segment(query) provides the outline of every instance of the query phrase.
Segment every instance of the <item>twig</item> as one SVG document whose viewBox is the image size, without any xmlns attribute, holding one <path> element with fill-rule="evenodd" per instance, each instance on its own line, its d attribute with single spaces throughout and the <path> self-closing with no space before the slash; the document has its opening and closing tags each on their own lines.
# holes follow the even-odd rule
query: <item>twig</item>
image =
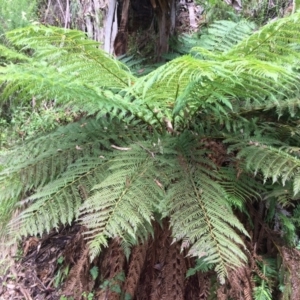
<svg viewBox="0 0 300 300">
<path fill-rule="evenodd" d="M 126 151 L 131 150 L 131 148 L 122 147 L 114 146 L 116 145 L 111 145 L 111 147 L 117 150 Z"/>
</svg>

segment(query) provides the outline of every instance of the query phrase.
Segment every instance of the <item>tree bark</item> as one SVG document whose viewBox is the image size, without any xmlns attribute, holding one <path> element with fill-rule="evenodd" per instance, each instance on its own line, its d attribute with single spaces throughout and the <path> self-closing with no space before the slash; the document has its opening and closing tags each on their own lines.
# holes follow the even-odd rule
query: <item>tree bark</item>
<svg viewBox="0 0 300 300">
<path fill-rule="evenodd" d="M 159 35 L 157 47 L 157 60 L 161 60 L 163 54 L 168 52 L 169 48 L 169 39 L 172 34 L 174 34 L 175 24 L 175 0 L 156 0 L 156 5 L 155 9 L 157 17 L 159 31 Z"/>
<path fill-rule="evenodd" d="M 121 20 L 118 32 L 114 42 L 114 51 L 116 56 L 118 56 L 126 53 L 127 49 L 128 39 L 128 20 L 130 0 L 124 0 L 123 3 L 122 7 Z"/>
<path fill-rule="evenodd" d="M 44 23 L 65 28 L 78 29 L 86 32 L 88 37 L 99 42 L 104 50 L 110 53 L 113 53 L 113 45 L 117 32 L 118 27 L 117 20 L 117 0 L 72 0 L 74 1 L 66 0 L 65 1 L 59 0 L 44 0 L 44 2 L 41 6 L 40 13 L 42 16 L 41 21 Z"/>
</svg>

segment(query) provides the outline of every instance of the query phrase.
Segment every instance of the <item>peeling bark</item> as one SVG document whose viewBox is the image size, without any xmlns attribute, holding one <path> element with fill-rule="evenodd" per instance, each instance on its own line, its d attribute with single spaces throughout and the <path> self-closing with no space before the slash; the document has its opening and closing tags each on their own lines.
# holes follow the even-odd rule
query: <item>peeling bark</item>
<svg viewBox="0 0 300 300">
<path fill-rule="evenodd" d="M 68 0 L 64 1 L 60 0 L 46 0 L 41 6 L 41 15 L 43 15 L 42 22 L 48 24 L 61 27 L 81 30 L 86 32 L 88 37 L 99 42 L 104 50 L 110 53 L 113 53 L 113 42 L 116 36 L 118 26 L 117 23 L 117 0 L 76 0 L 72 1 Z"/>
</svg>

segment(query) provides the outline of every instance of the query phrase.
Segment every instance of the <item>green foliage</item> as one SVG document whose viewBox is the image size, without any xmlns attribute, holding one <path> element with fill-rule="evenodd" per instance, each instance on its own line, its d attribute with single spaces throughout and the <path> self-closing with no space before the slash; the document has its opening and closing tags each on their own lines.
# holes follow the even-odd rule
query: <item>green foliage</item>
<svg viewBox="0 0 300 300">
<path fill-rule="evenodd" d="M 35 0 L 30 1 L 26 0 L 0 0 L 0 35 L 6 32 L 20 27 L 24 27 L 28 25 L 37 19 L 37 1 Z"/>
<path fill-rule="evenodd" d="M 99 272 L 99 268 L 96 266 L 95 266 L 90 269 L 90 273 L 92 277 L 93 280 L 96 280 L 97 276 L 98 278 Z"/>
<path fill-rule="evenodd" d="M 29 139 L 37 135 L 44 134 L 53 130 L 62 125 L 72 121 L 77 117 L 77 113 L 72 113 L 70 110 L 59 107 L 52 103 L 43 102 L 37 107 L 33 107 L 25 105 L 15 107 L 12 103 L 9 109 L 3 109 L 2 114 L 0 110 L 0 147 L 3 151 L 8 148 L 21 141 Z"/>
<path fill-rule="evenodd" d="M 209 25 L 216 21 L 217 20 L 229 20 L 238 21 L 239 16 L 236 12 L 233 7 L 229 6 L 226 2 L 227 1 L 217 0 L 196 0 L 196 3 L 200 4 L 204 9 L 204 14 L 205 20 Z"/>
<path fill-rule="evenodd" d="M 196 264 L 194 268 L 192 268 L 188 269 L 187 274 L 186 272 L 186 277 L 188 277 L 192 276 L 198 272 L 202 272 L 204 273 L 212 269 L 213 268 L 213 264 L 210 264 L 205 261 L 203 257 L 196 259 Z"/>
<path fill-rule="evenodd" d="M 271 20 L 278 18 L 282 18 L 284 16 L 288 15 L 287 10 L 289 5 L 291 5 L 291 2 L 284 0 L 275 0 L 271 2 L 267 0 L 259 1 L 252 0 L 242 1 L 243 7 L 241 14 L 244 16 L 254 21 L 260 26 L 267 23 Z"/>
<path fill-rule="evenodd" d="M 261 277 L 255 276 L 254 280 L 256 281 L 257 285 L 254 289 L 254 293 L 253 296 L 255 300 L 272 300 L 272 291 L 273 285 L 272 281 L 276 276 L 277 275 L 276 268 L 276 260 L 272 259 L 264 259 L 263 261 L 259 262 L 257 262 L 261 269 Z"/>
<path fill-rule="evenodd" d="M 195 256 L 202 260 L 199 270 L 212 265 L 220 282 L 224 282 L 229 268 L 239 267 L 246 263 L 246 248 L 244 242 L 249 236 L 235 212 L 247 215 L 247 204 L 264 200 L 271 202 L 268 218 L 269 223 L 277 221 L 276 205 L 284 202 L 287 207 L 300 191 L 299 172 L 299 118 L 297 110 L 299 103 L 299 76 L 300 12 L 289 17 L 273 22 L 251 34 L 252 28 L 248 23 L 217 22 L 208 33 L 215 36 L 205 38 L 206 44 L 192 49 L 191 53 L 175 59 L 145 76 L 137 78 L 131 74 L 126 66 L 98 49 L 97 43 L 88 40 L 83 33 L 51 27 L 34 26 L 9 32 L 7 36 L 15 50 L 7 48 L 5 58 L 7 63 L 0 66 L 0 82 L 3 87 L 2 99 L 12 99 L 17 103 L 35 97 L 40 102 L 53 99 L 60 104 L 81 112 L 85 117 L 76 122 L 60 127 L 52 132 L 33 137 L 0 156 L 0 218 L 3 236 L 11 240 L 28 235 L 40 235 L 62 225 L 79 222 L 85 226 L 91 257 L 95 258 L 111 238 L 120 237 L 125 248 L 144 240 L 152 233 L 152 223 L 159 217 L 169 217 L 173 238 L 182 242 L 182 248 L 187 248 L 188 255 Z M 298 212 L 297 207 L 292 214 L 295 218 L 289 224 L 284 216 L 279 217 L 288 241 L 297 242 Z M 270 285 L 263 278 L 258 284 L 255 293 L 257 299 L 269 299 Z M 102 286 L 120 293 L 120 287 L 111 281 Z M 263 262 L 261 272 L 269 277 L 268 264 Z M 226 42 L 222 37 L 226 33 Z"/>
<path fill-rule="evenodd" d="M 100 286 L 101 289 L 109 290 L 118 294 L 120 294 L 122 293 L 121 286 L 120 286 L 125 280 L 125 276 L 124 272 L 120 272 L 112 278 L 108 280 L 105 280 Z M 125 299 L 126 299 L 130 300 L 127 296 L 126 294 Z"/>
<path fill-rule="evenodd" d="M 191 146 L 197 142 L 192 140 L 191 145 L 184 145 L 183 153 L 187 152 L 184 157 L 181 153 L 181 158 L 177 165 L 172 165 L 173 174 L 175 182 L 171 187 L 167 197 L 170 209 L 171 223 L 176 240 L 187 239 L 191 245 L 188 254 L 199 257 L 204 257 L 205 262 L 209 264 L 216 264 L 216 271 L 221 281 L 225 278 L 226 272 L 226 268 L 240 265 L 240 261 L 246 261 L 246 257 L 239 247 L 244 244 L 242 240 L 235 230 L 237 230 L 248 236 L 242 225 L 234 215 L 226 198 L 228 197 L 226 192 L 218 182 L 220 180 L 217 173 L 209 163 L 204 159 L 205 153 L 198 151 Z M 179 145 L 182 145 L 187 138 L 183 136 Z M 232 250 L 235 254 L 235 259 L 230 255 Z M 193 160 L 193 156 L 198 158 Z"/>
<path fill-rule="evenodd" d="M 55 27 L 35 25 L 31 27 L 18 29 L 7 34 L 7 39 L 17 47 L 21 47 L 25 51 L 32 53 L 27 62 L 23 63 L 10 64 L 0 68 L 0 83 L 5 85 L 2 94 L 3 99 L 7 99 L 13 95 L 15 101 L 24 101 L 27 95 L 33 92 L 37 102 L 47 99 L 55 99 L 57 103 L 67 103 L 71 100 L 74 109 L 87 111 L 91 114 L 100 110 L 124 109 L 120 98 L 117 93 L 132 84 L 134 77 L 129 73 L 127 68 L 122 64 L 115 60 L 106 53 L 98 48 L 98 43 L 87 39 L 84 33 L 79 31 L 70 31 Z M 11 55 L 5 59 L 9 60 L 15 59 L 15 55 Z M 101 74 L 101 80 L 99 80 L 99 74 Z"/>
</svg>

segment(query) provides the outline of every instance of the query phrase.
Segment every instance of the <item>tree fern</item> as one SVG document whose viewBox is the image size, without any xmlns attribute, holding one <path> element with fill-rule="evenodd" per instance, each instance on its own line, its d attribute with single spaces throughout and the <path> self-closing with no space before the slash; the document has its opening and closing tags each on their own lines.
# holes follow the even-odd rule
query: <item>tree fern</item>
<svg viewBox="0 0 300 300">
<path fill-rule="evenodd" d="M 7 99 L 52 99 L 80 110 L 89 116 L 44 136 L 37 137 L 13 149 L 1 157 L 0 185 L 1 221 L 4 233 L 17 238 L 30 234 L 38 235 L 76 220 L 85 226 L 92 258 L 96 257 L 111 238 L 120 237 L 126 248 L 151 234 L 152 220 L 161 221 L 159 217 L 168 218 L 174 239 L 182 241 L 182 248 L 187 248 L 189 255 L 202 257 L 207 265 L 213 265 L 223 284 L 228 269 L 246 264 L 244 241 L 250 237 L 232 209 L 237 208 L 246 214 L 244 203 L 268 199 L 269 186 L 263 187 L 263 181 L 269 184 L 271 180 L 284 184 L 292 181 L 294 195 L 300 191 L 299 172 L 299 145 L 298 115 L 292 107 L 299 97 L 299 71 L 296 67 L 300 56 L 297 45 L 300 41 L 299 26 L 300 12 L 288 18 L 271 23 L 248 37 L 248 29 L 226 22 L 214 27 L 217 41 L 226 30 L 231 40 L 219 51 L 199 48 L 162 66 L 144 77 L 134 78 L 124 65 L 98 49 L 97 43 L 88 40 L 83 33 L 50 27 L 36 26 L 14 31 L 7 35 L 14 48 L 6 51 L 7 64 L 0 64 L 1 97 Z M 240 28 L 242 32 L 243 40 L 236 33 Z M 17 213 L 8 224 L 13 213 Z"/>
</svg>

